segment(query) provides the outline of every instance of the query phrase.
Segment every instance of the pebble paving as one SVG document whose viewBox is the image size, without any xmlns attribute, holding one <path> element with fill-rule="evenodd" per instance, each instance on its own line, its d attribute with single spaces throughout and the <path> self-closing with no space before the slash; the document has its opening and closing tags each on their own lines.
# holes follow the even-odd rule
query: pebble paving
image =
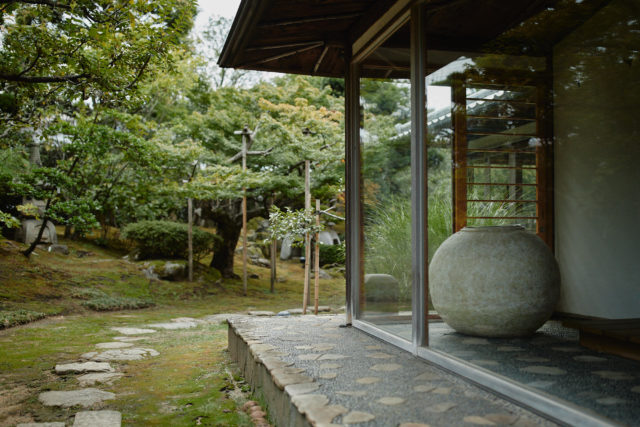
<svg viewBox="0 0 640 427">
<path fill-rule="evenodd" d="M 385 426 L 422 427 L 478 425 L 551 426 L 555 424 L 439 369 L 412 355 L 367 335 L 353 328 L 341 328 L 344 316 L 311 316 L 293 318 L 280 317 L 244 317 L 231 320 L 232 328 L 250 345 L 251 353 L 260 359 L 271 372 L 275 383 L 291 380 L 285 389 L 298 409 L 317 425 L 336 426 Z M 301 369 L 295 379 L 269 365 Z M 322 351 L 317 345 L 327 343 L 327 335 L 336 336 L 331 343 L 333 348 Z M 482 339 L 471 339 L 472 346 L 489 346 L 489 341 Z M 300 341 L 293 342 L 286 339 L 304 330 Z M 337 360 L 329 372 L 336 375 L 327 375 L 327 363 L 333 363 Z M 508 349 L 502 353 L 513 355 L 517 351 Z"/>
</svg>

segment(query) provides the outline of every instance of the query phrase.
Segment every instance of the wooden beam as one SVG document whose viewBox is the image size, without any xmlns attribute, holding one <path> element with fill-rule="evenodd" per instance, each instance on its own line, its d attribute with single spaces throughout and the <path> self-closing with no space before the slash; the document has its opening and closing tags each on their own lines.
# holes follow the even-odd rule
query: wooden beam
<svg viewBox="0 0 640 427">
<path fill-rule="evenodd" d="M 272 50 L 293 48 L 307 46 L 312 45 L 316 45 L 324 42 L 321 40 L 311 40 L 313 41 L 298 42 L 286 43 L 271 45 L 259 46 L 249 47 L 244 50 L 247 52 L 251 52 L 268 50 Z"/>
<path fill-rule="evenodd" d="M 242 65 L 241 67 L 250 67 L 268 62 L 274 61 L 280 59 L 295 55 L 303 52 L 317 48 L 324 44 L 320 42 L 315 44 L 291 51 L 272 56 L 248 63 Z"/>
<path fill-rule="evenodd" d="M 286 20 L 276 21 L 263 22 L 258 25 L 259 28 L 268 28 L 276 26 L 280 27 L 282 26 L 286 26 L 304 24 L 317 22 L 321 22 L 341 20 L 347 20 L 351 19 L 358 18 L 363 14 L 361 13 L 345 13 L 345 14 L 314 16 Z"/>
<path fill-rule="evenodd" d="M 360 35 L 353 41 L 352 48 L 354 61 L 358 62 L 365 58 L 408 21 L 410 17 L 410 8 L 415 0 L 397 0 L 381 15 Z"/>
<path fill-rule="evenodd" d="M 321 64 L 329 49 L 329 46 L 325 45 L 323 49 L 314 66 L 313 73 L 314 76 L 317 72 Z"/>
</svg>

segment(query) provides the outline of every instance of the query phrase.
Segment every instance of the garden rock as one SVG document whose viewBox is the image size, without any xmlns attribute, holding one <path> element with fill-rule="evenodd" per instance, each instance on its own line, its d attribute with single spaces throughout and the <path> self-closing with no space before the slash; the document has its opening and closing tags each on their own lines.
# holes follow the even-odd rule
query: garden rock
<svg viewBox="0 0 640 427">
<path fill-rule="evenodd" d="M 160 279 L 172 281 L 179 280 L 185 277 L 186 269 L 186 265 L 172 262 L 166 262 L 161 270 L 159 269 L 157 272 L 158 276 Z"/>
<path fill-rule="evenodd" d="M 23 423 L 17 424 L 17 426 L 15 427 L 64 427 L 67 425 L 63 422 L 47 422 L 39 423 L 33 422 L 35 423 Z"/>
<path fill-rule="evenodd" d="M 250 260 L 252 264 L 262 267 L 269 268 L 271 267 L 271 265 L 270 261 L 264 258 L 253 258 Z"/>
<path fill-rule="evenodd" d="M 70 252 L 67 245 L 57 244 L 53 244 L 48 247 L 48 251 L 51 253 L 57 253 L 65 255 L 69 255 Z"/>
<path fill-rule="evenodd" d="M 121 413 L 117 411 L 105 410 L 100 411 L 81 411 L 76 414 L 73 427 L 121 427 L 122 418 Z"/>
<path fill-rule="evenodd" d="M 93 385 L 97 383 L 110 384 L 124 375 L 121 373 L 110 372 L 112 373 L 89 373 L 81 376 L 77 378 L 80 386 L 84 387 Z"/>
<path fill-rule="evenodd" d="M 144 334 L 155 333 L 156 331 L 152 329 L 133 328 L 129 327 L 113 327 L 111 329 L 120 333 L 124 335 L 135 335 Z"/>
<path fill-rule="evenodd" d="M 79 405 L 80 406 L 87 407 L 105 400 L 110 400 L 115 398 L 115 394 L 113 393 L 103 391 L 93 388 L 87 388 L 83 389 L 70 391 L 50 391 L 39 394 L 39 401 L 46 406 L 53 406 L 70 407 Z"/>
<path fill-rule="evenodd" d="M 121 361 L 142 360 L 148 356 L 152 357 L 160 355 L 156 350 L 147 348 L 128 348 L 126 349 L 116 349 L 110 350 L 97 354 L 96 352 L 92 352 L 82 355 L 83 358 L 90 359 L 97 361 Z"/>
<path fill-rule="evenodd" d="M 396 278 L 388 274 L 366 274 L 364 278 L 364 284 L 365 292 L 368 308 L 373 311 L 380 311 L 385 312 L 392 311 L 396 311 L 399 300 L 399 283 Z"/>
<path fill-rule="evenodd" d="M 114 372 L 114 370 L 109 363 L 89 362 L 82 362 L 84 363 L 79 363 L 59 364 L 55 366 L 55 372 L 60 375 L 66 374 L 88 373 L 92 372 L 94 373 L 99 372 L 103 373 L 108 372 Z"/>
<path fill-rule="evenodd" d="M 168 330 L 186 329 L 196 327 L 199 325 L 194 321 L 175 321 L 177 322 L 158 323 L 149 325 L 150 327 Z"/>
</svg>

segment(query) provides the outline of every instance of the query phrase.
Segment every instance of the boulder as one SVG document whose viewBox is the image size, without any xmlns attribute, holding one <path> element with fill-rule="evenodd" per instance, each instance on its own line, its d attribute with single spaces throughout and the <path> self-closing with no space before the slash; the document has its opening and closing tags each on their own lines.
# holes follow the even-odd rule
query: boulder
<svg viewBox="0 0 640 427">
<path fill-rule="evenodd" d="M 399 301 L 399 282 L 394 276 L 387 274 L 365 274 L 364 281 L 366 307 L 365 311 L 380 312 L 386 313 L 398 311 Z"/>
<path fill-rule="evenodd" d="M 166 262 L 161 270 L 157 272 L 160 279 L 173 281 L 183 279 L 186 275 L 186 266 L 184 263 Z"/>
<path fill-rule="evenodd" d="M 22 242 L 26 244 L 30 244 L 36 239 L 43 221 L 34 219 L 27 219 L 22 221 L 22 226 L 16 231 L 15 240 Z M 41 240 L 42 243 L 58 244 L 57 236 L 54 224 L 50 221 L 47 221 L 46 227 L 43 233 Z"/>
<path fill-rule="evenodd" d="M 70 252 L 67 245 L 57 244 L 53 244 L 48 247 L 48 251 L 51 253 L 57 253 L 65 255 L 69 255 Z"/>
</svg>

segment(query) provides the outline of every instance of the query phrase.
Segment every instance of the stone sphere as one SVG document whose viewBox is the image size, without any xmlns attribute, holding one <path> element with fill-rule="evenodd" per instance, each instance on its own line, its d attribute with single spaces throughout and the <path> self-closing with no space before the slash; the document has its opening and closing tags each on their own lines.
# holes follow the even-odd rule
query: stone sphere
<svg viewBox="0 0 640 427">
<path fill-rule="evenodd" d="M 486 337 L 514 337 L 531 335 L 550 318 L 559 298 L 560 273 L 557 263 L 550 249 L 538 236 L 525 230 L 522 226 L 489 226 L 485 227 L 467 227 L 449 237 L 439 248 L 434 255 L 429 268 L 429 285 L 433 306 L 446 323 L 460 333 Z"/>
</svg>

